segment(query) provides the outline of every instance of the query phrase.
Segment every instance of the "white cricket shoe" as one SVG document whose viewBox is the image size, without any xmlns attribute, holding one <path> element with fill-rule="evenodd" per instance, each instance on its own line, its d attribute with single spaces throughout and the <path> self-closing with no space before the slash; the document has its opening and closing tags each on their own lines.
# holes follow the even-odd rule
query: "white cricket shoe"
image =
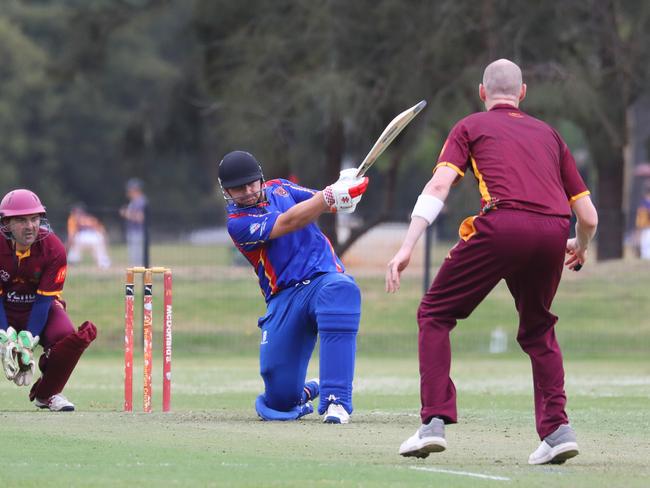
<svg viewBox="0 0 650 488">
<path fill-rule="evenodd" d="M 61 394 L 56 394 L 45 400 L 35 398 L 34 402 L 35 406 L 41 409 L 48 409 L 51 411 L 56 412 L 63 411 L 61 412 L 75 411 L 75 406 L 66 397 Z"/>
<path fill-rule="evenodd" d="M 350 417 L 349 413 L 345 410 L 343 406 L 339 404 L 331 403 L 328 407 L 323 419 L 323 423 L 338 424 L 345 424 L 349 423 Z"/>
<path fill-rule="evenodd" d="M 447 447 L 444 430 L 444 420 L 435 417 L 427 424 L 422 424 L 415 434 L 402 443 L 399 449 L 399 454 L 406 457 L 426 458 L 431 453 L 444 451 Z"/>
<path fill-rule="evenodd" d="M 579 450 L 574 430 L 567 424 L 559 426 L 553 433 L 544 438 L 539 447 L 529 457 L 528 463 L 533 465 L 546 464 L 562 464 L 567 460 L 579 454 Z"/>
</svg>

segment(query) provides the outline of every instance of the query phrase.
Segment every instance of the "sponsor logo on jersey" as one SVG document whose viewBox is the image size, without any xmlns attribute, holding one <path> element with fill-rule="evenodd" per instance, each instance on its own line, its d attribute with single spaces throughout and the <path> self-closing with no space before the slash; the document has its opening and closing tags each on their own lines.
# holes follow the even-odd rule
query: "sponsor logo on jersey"
<svg viewBox="0 0 650 488">
<path fill-rule="evenodd" d="M 252 223 L 249 228 L 250 233 L 251 235 L 258 231 L 261 227 L 261 224 L 259 223 Z"/>
<path fill-rule="evenodd" d="M 281 186 L 280 186 L 276 188 L 273 193 L 278 195 L 284 197 L 288 196 L 288 192 Z"/>
<path fill-rule="evenodd" d="M 10 291 L 6 296 L 6 301 L 10 303 L 21 304 L 29 304 L 35 302 L 36 298 L 36 294 L 24 293 L 26 294 L 19 294 L 14 291 Z"/>
<path fill-rule="evenodd" d="M 262 338 L 261 345 L 268 344 L 268 331 L 264 330 L 262 334 Z"/>
<path fill-rule="evenodd" d="M 522 118 L 524 117 L 521 113 L 515 112 L 508 112 L 508 115 L 515 118 Z"/>
<path fill-rule="evenodd" d="M 10 277 L 10 274 L 6 271 L 4 269 L 0 269 L 0 279 L 4 282 L 5 282 L 9 281 Z"/>
</svg>

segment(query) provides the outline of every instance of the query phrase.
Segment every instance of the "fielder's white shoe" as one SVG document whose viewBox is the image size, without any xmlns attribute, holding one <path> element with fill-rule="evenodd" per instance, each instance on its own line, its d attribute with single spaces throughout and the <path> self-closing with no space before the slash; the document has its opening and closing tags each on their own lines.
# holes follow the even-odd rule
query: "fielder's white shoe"
<svg viewBox="0 0 650 488">
<path fill-rule="evenodd" d="M 74 404 L 69 401 L 66 397 L 61 394 L 55 394 L 46 400 L 42 400 L 37 398 L 34 399 L 35 406 L 41 409 L 48 409 L 55 412 L 64 411 L 62 412 L 72 411 L 76 410 Z"/>
<path fill-rule="evenodd" d="M 349 423 L 350 416 L 343 406 L 339 404 L 331 403 L 325 413 L 323 420 L 324 423 L 337 424 L 345 424 Z"/>
<path fill-rule="evenodd" d="M 399 449 L 399 454 L 406 457 L 426 458 L 431 453 L 444 451 L 447 447 L 444 430 L 444 420 L 437 418 L 432 418 L 428 424 L 422 424 L 415 434 L 402 443 Z"/>
<path fill-rule="evenodd" d="M 576 440 L 576 435 L 573 429 L 567 423 L 560 426 L 551 434 L 544 438 L 537 450 L 532 453 L 529 458 L 528 463 L 533 465 L 544 464 L 562 464 L 567 460 L 579 454 L 579 449 Z"/>
</svg>

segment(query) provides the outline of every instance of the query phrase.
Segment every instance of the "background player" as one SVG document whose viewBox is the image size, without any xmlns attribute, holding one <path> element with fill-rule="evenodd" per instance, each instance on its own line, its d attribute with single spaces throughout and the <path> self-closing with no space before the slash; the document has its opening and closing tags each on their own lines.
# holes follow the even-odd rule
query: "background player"
<svg viewBox="0 0 650 488">
<path fill-rule="evenodd" d="M 86 248 L 92 251 L 97 266 L 103 269 L 109 268 L 111 264 L 107 249 L 107 239 L 105 227 L 95 216 L 89 214 L 86 209 L 84 204 L 79 203 L 73 206 L 67 221 L 68 237 L 68 261 L 71 265 L 82 261 L 82 253 Z"/>
<path fill-rule="evenodd" d="M 96 337 L 96 327 L 87 321 L 76 331 L 67 314 L 61 296 L 66 276 L 66 254 L 64 246 L 56 235 L 52 233 L 45 219 L 45 210 L 37 195 L 27 189 L 17 189 L 6 194 L 0 203 L 1 228 L 0 247 L 0 355 L 4 372 L 7 378 L 19 386 L 27 386 L 31 384 L 35 372 L 34 349 L 40 343 L 44 350 L 38 364 L 42 375 L 31 388 L 29 397 L 37 407 L 57 411 L 74 411 L 74 405 L 61 394 L 82 353 Z"/>
<path fill-rule="evenodd" d="M 557 317 L 549 311 L 561 277 L 565 251 L 569 256 L 565 264 L 576 271 L 585 262 L 587 249 L 597 227 L 597 214 L 568 147 L 553 128 L 517 109 L 526 92 L 519 66 L 502 58 L 490 64 L 485 70 L 479 94 L 488 112 L 473 114 L 459 121 L 448 135 L 431 179 L 426 185 L 413 210 L 411 223 L 401 248 L 389 263 L 386 278 L 386 291 L 395 292 L 399 287 L 400 273 L 407 267 L 414 246 L 425 228 L 436 219 L 453 182 L 470 169 L 476 177 L 481 195 L 481 213 L 462 222 L 459 230 L 460 240 L 450 251 L 418 310 L 422 427 L 399 447 L 400 455 L 422 457 L 446 448 L 444 425 L 457 422 L 455 387 L 450 377 L 451 353 L 449 335 L 459 319 L 466 318 L 494 287 L 504 278 L 514 299 L 520 318 L 517 340 L 532 362 L 536 426 L 542 444 L 529 458 L 530 464 L 559 463 L 578 454 L 576 438 L 565 411 L 566 400 L 562 356 L 554 332 Z M 571 210 L 577 215 L 576 238 L 568 239 Z"/>
<path fill-rule="evenodd" d="M 333 211 L 353 212 L 367 186 L 367 178 L 355 178 L 356 169 L 344 171 L 338 181 L 321 192 L 304 188 L 284 179 L 264 181 L 261 166 L 250 153 L 235 150 L 224 157 L 218 168 L 219 180 L 227 202 L 228 230 L 236 246 L 254 268 L 267 303 L 267 313 L 258 321 L 262 332 L 260 348 L 260 371 L 265 384 L 265 392 L 256 399 L 256 411 L 264 420 L 293 420 L 313 411 L 310 401 L 318 395 L 318 381 L 305 383 L 308 364 L 318 336 L 320 340 L 320 402 L 318 410 L 326 423 L 347 423 L 352 412 L 352 387 L 356 348 L 356 338 L 360 317 L 360 291 L 352 278 L 344 273 L 344 268 L 328 240 L 314 222 L 322 213 Z"/>
<path fill-rule="evenodd" d="M 147 228 L 148 200 L 144 192 L 144 186 L 142 181 L 137 178 L 130 178 L 126 184 L 126 194 L 129 201 L 127 205 L 123 206 L 120 210 L 120 214 L 123 218 L 125 223 L 126 239 L 127 243 L 128 261 L 130 266 L 147 266 L 146 260 L 147 232 Z"/>
</svg>

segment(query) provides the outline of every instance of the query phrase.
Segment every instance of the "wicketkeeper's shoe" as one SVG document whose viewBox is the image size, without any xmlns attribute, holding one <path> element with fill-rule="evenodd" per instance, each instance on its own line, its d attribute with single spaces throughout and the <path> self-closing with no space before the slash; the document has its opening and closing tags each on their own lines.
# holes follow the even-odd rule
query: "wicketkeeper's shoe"
<svg viewBox="0 0 650 488">
<path fill-rule="evenodd" d="M 349 423 L 350 417 L 349 413 L 345 409 L 342 405 L 335 403 L 331 403 L 328 407 L 324 415 L 323 422 L 331 424 L 345 424 Z"/>
<path fill-rule="evenodd" d="M 46 400 L 42 400 L 37 398 L 34 399 L 35 406 L 41 409 L 48 409 L 51 411 L 57 412 L 61 411 L 63 412 L 72 411 L 76 410 L 74 404 L 69 401 L 66 397 L 61 394 L 55 394 Z"/>
<path fill-rule="evenodd" d="M 555 431 L 544 438 L 537 450 L 532 453 L 529 458 L 528 463 L 533 465 L 542 464 L 562 464 L 567 460 L 579 454 L 578 446 L 575 432 L 568 423 L 558 427 Z"/>
<path fill-rule="evenodd" d="M 431 453 L 444 451 L 448 447 L 445 439 L 444 420 L 435 417 L 427 424 L 422 424 L 415 434 L 402 443 L 399 449 L 399 454 L 406 457 L 426 458 Z"/>
</svg>

